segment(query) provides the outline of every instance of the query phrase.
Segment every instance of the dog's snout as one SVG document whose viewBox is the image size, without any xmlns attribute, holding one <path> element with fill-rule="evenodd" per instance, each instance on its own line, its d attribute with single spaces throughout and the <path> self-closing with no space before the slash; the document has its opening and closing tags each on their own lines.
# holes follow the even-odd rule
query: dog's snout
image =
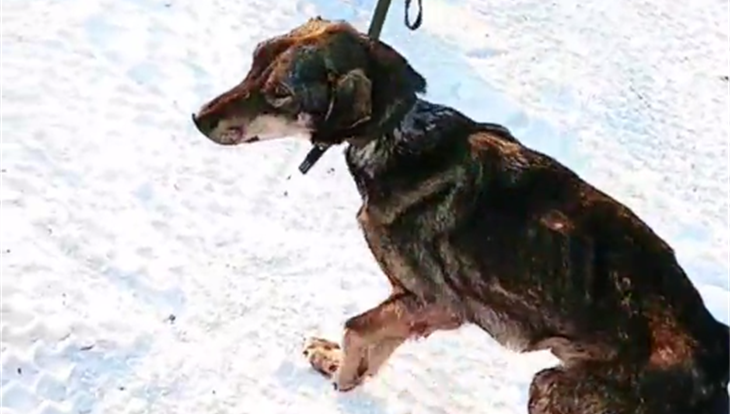
<svg viewBox="0 0 730 414">
<path fill-rule="evenodd" d="M 220 120 L 216 117 L 201 117 L 193 113 L 192 116 L 192 120 L 194 124 L 200 133 L 207 137 L 210 137 L 211 132 L 215 130 Z"/>
<path fill-rule="evenodd" d="M 218 119 L 211 119 L 208 123 L 208 125 L 207 126 L 209 131 L 215 130 L 218 125 L 220 120 Z"/>
</svg>

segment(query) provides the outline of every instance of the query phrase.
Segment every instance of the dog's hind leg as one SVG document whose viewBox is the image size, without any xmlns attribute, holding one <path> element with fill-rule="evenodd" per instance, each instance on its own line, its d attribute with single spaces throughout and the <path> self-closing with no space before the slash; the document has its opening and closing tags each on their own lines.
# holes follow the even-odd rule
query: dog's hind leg
<svg viewBox="0 0 730 414">
<path fill-rule="evenodd" d="M 392 296 L 376 307 L 350 319 L 345 324 L 345 331 L 341 348 L 329 340 L 313 339 L 305 352 L 313 368 L 327 376 L 333 376 L 335 388 L 344 392 L 358 386 L 366 375 L 374 375 L 398 347 L 409 338 L 417 336 L 426 336 L 435 331 L 445 329 L 454 329 L 461 325 L 463 320 L 435 305 L 425 304 L 409 293 L 399 293 Z"/>
<path fill-rule="evenodd" d="M 715 393 L 699 399 L 691 397 L 693 387 L 691 376 L 671 371 L 653 373 L 648 376 L 646 371 L 642 374 L 630 375 L 631 369 L 623 369 L 618 361 L 597 363 L 581 363 L 568 367 L 562 366 L 543 370 L 536 374 L 530 387 L 529 396 L 529 414 L 724 414 L 728 413 L 728 395 L 725 385 L 716 387 Z"/>
<path fill-rule="evenodd" d="M 529 414 L 649 414 L 638 399 L 632 382 L 627 380 L 617 381 L 613 379 L 608 366 L 592 366 L 580 364 L 575 366 L 567 367 L 561 366 L 540 371 L 535 376 L 530 386 L 528 408 Z"/>
</svg>

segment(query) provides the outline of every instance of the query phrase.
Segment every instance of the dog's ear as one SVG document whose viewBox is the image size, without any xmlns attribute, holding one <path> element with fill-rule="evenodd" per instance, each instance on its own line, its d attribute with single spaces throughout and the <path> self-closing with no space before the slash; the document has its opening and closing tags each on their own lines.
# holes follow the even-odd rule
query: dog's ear
<svg viewBox="0 0 730 414">
<path fill-rule="evenodd" d="M 346 22 L 331 25 L 331 36 L 327 36 L 323 50 L 327 50 L 326 64 L 332 77 L 329 82 L 331 89 L 329 107 L 326 115 L 317 128 L 317 133 L 313 135 L 313 141 L 339 141 L 348 137 L 357 137 L 365 135 L 374 135 L 394 127 L 410 108 L 416 99 L 417 95 L 426 91 L 426 81 L 408 62 L 404 57 L 384 42 L 372 39 L 357 31 Z"/>
<path fill-rule="evenodd" d="M 386 43 L 380 40 L 367 38 L 367 43 L 369 55 L 372 60 L 374 75 L 384 76 L 386 84 L 394 88 L 400 93 L 407 95 L 412 95 L 421 94 L 426 92 L 427 83 L 423 76 L 414 69 L 407 60 L 407 59 Z"/>
<path fill-rule="evenodd" d="M 354 69 L 335 80 L 332 90 L 330 104 L 324 119 L 325 123 L 343 126 L 345 130 L 351 130 L 364 123 L 370 121 L 372 114 L 372 83 L 365 74 L 362 69 Z"/>
<path fill-rule="evenodd" d="M 372 81 L 372 104 L 373 110 L 372 118 L 378 127 L 388 127 L 391 122 L 397 122 L 412 105 L 418 94 L 426 93 L 427 83 L 423 76 L 415 70 L 403 56 L 383 41 L 365 38 L 366 45 L 370 61 L 369 75 Z"/>
</svg>

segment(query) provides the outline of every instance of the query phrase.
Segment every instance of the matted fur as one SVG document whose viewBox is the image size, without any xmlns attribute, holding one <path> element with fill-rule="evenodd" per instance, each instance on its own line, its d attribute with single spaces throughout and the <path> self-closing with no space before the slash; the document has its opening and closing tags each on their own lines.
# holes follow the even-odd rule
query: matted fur
<svg viewBox="0 0 730 414">
<path fill-rule="evenodd" d="M 304 120 L 313 140 L 333 145 L 346 142 L 345 159 L 363 201 L 357 218 L 371 252 L 393 288 L 390 297 L 372 309 L 346 321 L 342 342 L 313 338 L 304 351 L 313 367 L 333 380 L 337 389 L 346 392 L 377 372 L 395 350 L 408 339 L 473 323 L 504 345 L 522 353 L 547 348 L 561 360 L 561 365 L 537 373 L 529 389 L 529 414 L 727 414 L 730 329 L 711 315 L 669 246 L 626 206 L 594 187 L 554 159 L 522 145 L 505 127 L 473 120 L 454 109 L 417 98 L 426 83 L 401 55 L 383 42 L 371 40 L 346 23 L 316 18 L 287 34 L 262 42 L 256 49 L 251 70 L 241 84 L 209 102 L 194 118 L 203 134 L 220 143 L 209 127 L 234 115 L 247 121 L 263 115 Z M 261 95 L 268 104 L 250 104 Z"/>
</svg>

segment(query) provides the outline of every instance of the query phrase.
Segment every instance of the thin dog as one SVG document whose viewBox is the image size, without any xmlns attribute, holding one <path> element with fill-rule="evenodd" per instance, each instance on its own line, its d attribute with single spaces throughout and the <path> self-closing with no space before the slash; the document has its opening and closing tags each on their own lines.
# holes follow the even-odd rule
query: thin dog
<svg viewBox="0 0 730 414">
<path fill-rule="evenodd" d="M 392 287 L 392 292 L 381 304 L 346 321 L 341 342 L 312 338 L 303 350 L 313 368 L 332 379 L 337 390 L 349 391 L 377 372 L 397 348 L 407 340 L 471 323 L 480 327 L 500 343 L 519 352 L 549 349 L 562 364 L 536 373 L 529 389 L 529 414 L 728 414 L 730 328 L 714 318 L 675 257 L 673 249 L 626 206 L 594 187 L 554 159 L 525 146 L 502 126 L 474 121 L 457 110 L 421 99 L 427 82 L 396 50 L 355 30 L 349 23 L 314 18 L 286 34 L 259 43 L 253 54 L 252 67 L 242 82 L 204 105 L 192 118 L 199 131 L 216 144 L 233 145 L 298 135 L 324 149 L 344 143 L 346 162 L 363 202 L 356 218 L 372 253 Z"/>
</svg>

